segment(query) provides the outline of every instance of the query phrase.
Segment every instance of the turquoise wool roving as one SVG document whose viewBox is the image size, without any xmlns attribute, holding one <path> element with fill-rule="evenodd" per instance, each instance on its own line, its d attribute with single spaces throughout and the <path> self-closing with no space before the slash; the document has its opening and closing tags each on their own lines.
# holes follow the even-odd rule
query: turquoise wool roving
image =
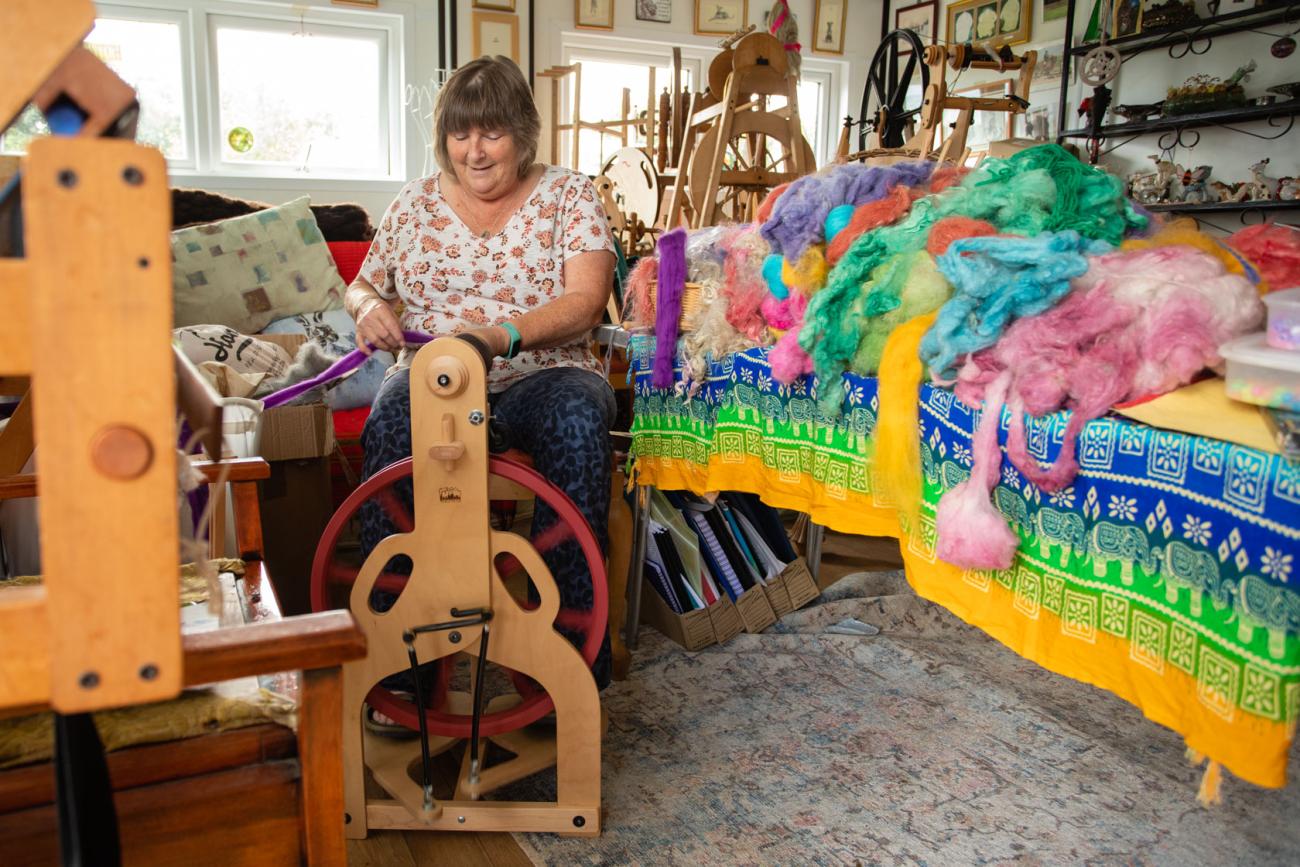
<svg viewBox="0 0 1300 867">
<path fill-rule="evenodd" d="M 829 242 L 849 225 L 855 209 L 855 205 L 845 204 L 833 208 L 826 217 L 824 228 L 824 239 Z"/>
<path fill-rule="evenodd" d="M 994 344 L 1014 318 L 1034 315 L 1048 310 L 1070 290 L 1070 281 L 1088 271 L 1087 255 L 1098 255 L 1112 249 L 1105 241 L 1083 239 L 1075 230 L 1046 233 L 1030 238 L 1003 235 L 966 238 L 953 242 L 946 253 L 937 260 L 938 267 L 954 288 L 953 296 L 940 309 L 934 325 L 921 341 L 919 354 L 937 380 L 955 379 L 954 362 L 960 357 Z"/>
<path fill-rule="evenodd" d="M 789 295 L 789 291 L 782 279 L 782 271 L 783 259 L 780 254 L 772 253 L 765 258 L 762 268 L 762 274 L 771 294 L 779 300 L 785 300 Z"/>
</svg>

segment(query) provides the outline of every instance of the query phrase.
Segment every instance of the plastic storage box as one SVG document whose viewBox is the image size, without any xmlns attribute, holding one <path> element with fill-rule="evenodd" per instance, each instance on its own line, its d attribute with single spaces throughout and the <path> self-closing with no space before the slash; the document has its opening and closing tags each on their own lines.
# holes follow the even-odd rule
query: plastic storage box
<svg viewBox="0 0 1300 867">
<path fill-rule="evenodd" d="M 1271 347 L 1267 344 L 1264 333 L 1254 333 L 1236 339 L 1222 346 L 1219 350 L 1227 362 L 1226 389 L 1229 398 L 1270 407 L 1300 411 L 1300 353 Z"/>
<path fill-rule="evenodd" d="M 1268 309 L 1267 342 L 1269 346 L 1290 351 L 1300 351 L 1300 287 L 1264 295 L 1263 299 Z"/>
</svg>

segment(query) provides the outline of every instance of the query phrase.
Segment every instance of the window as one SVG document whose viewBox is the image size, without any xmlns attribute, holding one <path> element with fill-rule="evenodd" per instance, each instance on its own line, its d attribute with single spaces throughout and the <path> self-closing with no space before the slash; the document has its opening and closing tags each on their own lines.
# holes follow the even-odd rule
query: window
<svg viewBox="0 0 1300 867">
<path fill-rule="evenodd" d="M 172 170 L 231 176 L 283 177 L 294 176 L 389 179 L 405 176 L 400 99 L 402 16 L 394 14 L 232 0 L 122 0 L 117 4 L 103 4 L 85 45 L 137 91 L 141 109 L 137 140 L 162 149 Z M 39 113 L 29 108 L 0 140 L 0 152 L 22 153 L 33 136 L 49 133 Z"/>
<path fill-rule="evenodd" d="M 314 25 L 303 29 L 221 17 L 213 20 L 213 42 L 219 159 L 223 166 L 280 167 L 316 173 L 385 175 L 389 173 L 385 33 L 357 33 Z"/>
<path fill-rule="evenodd" d="M 650 61 L 645 63 L 579 55 L 575 55 L 570 62 L 581 62 L 580 120 L 587 123 L 622 120 L 623 90 L 629 90 L 629 117 L 635 118 L 644 115 L 649 94 L 650 68 L 654 69 L 654 97 L 656 114 L 659 106 L 659 94 L 672 88 L 672 71 L 670 63 Z M 589 129 L 580 131 L 580 171 L 590 175 L 599 175 L 608 157 L 623 146 L 621 138 Z M 647 142 L 643 123 L 633 128 L 629 136 L 629 146 L 643 146 Z M 684 67 L 682 78 L 684 87 L 691 87 L 692 70 Z M 568 164 L 569 151 L 562 151 L 563 158 L 557 155 L 557 161 Z M 564 105 L 572 107 L 571 93 Z"/>
<path fill-rule="evenodd" d="M 585 122 L 621 120 L 623 88 L 629 90 L 630 116 L 637 117 L 646 107 L 649 67 L 655 68 L 655 100 L 666 88 L 671 90 L 671 69 L 672 45 L 618 37 L 572 32 L 563 33 L 563 55 L 565 64 L 582 63 L 580 119 Z M 839 136 L 837 117 L 846 98 L 843 92 L 848 76 L 848 63 L 804 56 L 798 88 L 801 126 L 820 167 L 830 161 Z M 580 171 L 597 175 L 610 155 L 623 146 L 620 138 L 585 129 L 580 135 Z M 718 52 L 713 41 L 706 43 L 681 45 L 683 85 L 692 90 Z M 561 150 L 554 159 L 567 166 L 573 142 L 567 134 L 561 137 Z M 571 121 L 572 91 L 567 89 L 562 99 L 561 116 L 566 123 Z M 644 130 L 638 127 L 628 141 L 631 146 L 645 145 Z M 768 104 L 773 111 L 784 105 L 784 98 L 776 97 Z"/>
</svg>

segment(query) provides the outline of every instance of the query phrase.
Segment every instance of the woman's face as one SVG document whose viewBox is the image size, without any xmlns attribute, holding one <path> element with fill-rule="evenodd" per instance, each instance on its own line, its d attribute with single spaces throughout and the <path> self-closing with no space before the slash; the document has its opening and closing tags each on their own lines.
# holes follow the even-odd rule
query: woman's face
<svg viewBox="0 0 1300 867">
<path fill-rule="evenodd" d="M 457 180 L 466 191 L 478 198 L 490 200 L 509 193 L 518 182 L 518 157 L 512 136 L 506 133 L 474 127 L 467 132 L 448 134 L 446 144 Z"/>
</svg>

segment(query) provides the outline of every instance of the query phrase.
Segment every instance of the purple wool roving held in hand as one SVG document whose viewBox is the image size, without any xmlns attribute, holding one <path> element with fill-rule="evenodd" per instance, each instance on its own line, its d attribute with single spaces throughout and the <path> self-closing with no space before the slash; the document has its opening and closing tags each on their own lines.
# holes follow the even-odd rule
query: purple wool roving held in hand
<svg viewBox="0 0 1300 867">
<path fill-rule="evenodd" d="M 668 390 L 673 384 L 673 363 L 675 358 L 687 266 L 685 252 L 687 233 L 683 227 L 664 234 L 658 241 L 657 250 L 659 263 L 656 301 L 655 328 L 656 348 L 653 367 L 652 383 L 655 388 Z"/>
<path fill-rule="evenodd" d="M 286 404 L 310 390 L 329 383 L 360 367 L 369 356 L 360 349 L 356 349 L 339 358 L 336 362 L 318 375 L 275 392 L 262 399 L 264 409 L 269 409 Z M 433 340 L 430 336 L 419 332 L 403 331 L 403 338 L 408 345 L 420 345 Z"/>
</svg>

